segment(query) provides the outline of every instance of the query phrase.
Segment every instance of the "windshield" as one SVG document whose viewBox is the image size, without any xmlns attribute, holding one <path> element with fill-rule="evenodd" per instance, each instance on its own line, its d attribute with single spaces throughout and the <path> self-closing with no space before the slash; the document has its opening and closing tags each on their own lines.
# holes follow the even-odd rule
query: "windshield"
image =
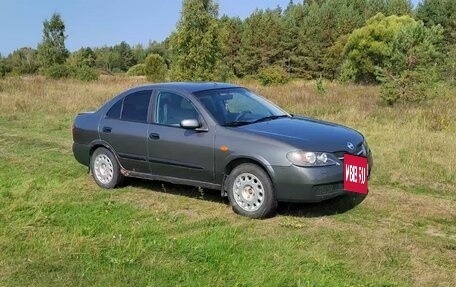
<svg viewBox="0 0 456 287">
<path fill-rule="evenodd" d="M 233 126 L 252 123 L 267 119 L 274 119 L 280 117 L 289 117 L 287 113 L 268 101 L 244 88 L 229 88 L 223 89 L 209 90 L 193 93 L 217 121 L 220 125 L 227 126 Z"/>
</svg>

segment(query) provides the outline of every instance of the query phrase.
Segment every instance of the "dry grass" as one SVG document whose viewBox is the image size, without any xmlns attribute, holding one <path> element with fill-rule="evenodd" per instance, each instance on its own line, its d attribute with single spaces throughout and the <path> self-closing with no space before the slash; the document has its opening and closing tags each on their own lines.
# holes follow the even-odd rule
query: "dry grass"
<svg viewBox="0 0 456 287">
<path fill-rule="evenodd" d="M 76 113 L 82 110 L 99 107 L 99 105 L 123 90 L 145 83 L 145 79 L 132 77 L 103 77 L 99 81 L 88 83 L 81 83 L 80 81 L 72 79 L 64 80 L 48 80 L 42 77 L 36 76 L 24 78 L 9 78 L 0 82 L 0 108 L 3 113 L 8 114 L 37 113 L 37 112 L 56 113 Z"/>
<path fill-rule="evenodd" d="M 82 167 L 72 160 L 70 129 L 72 119 L 77 112 L 96 107 L 124 89 L 146 82 L 143 78 L 105 77 L 96 82 L 84 84 L 74 80 L 51 81 L 37 77 L 0 80 L 0 180 L 0 251 L 0 285 L 128 285 L 173 286 L 232 285 L 301 286 L 456 286 L 456 93 L 454 88 L 442 88 L 442 95 L 425 103 L 387 107 L 379 101 L 377 87 L 372 87 L 326 83 L 327 94 L 317 94 L 315 82 L 296 81 L 280 87 L 263 87 L 251 82 L 243 83 L 291 112 L 345 124 L 359 130 L 365 134 L 374 153 L 375 166 L 369 196 L 361 203 L 349 197 L 318 204 L 281 204 L 278 216 L 269 220 L 254 221 L 236 216 L 216 192 L 199 193 L 196 189 L 166 184 L 137 181 L 113 193 L 100 191 Z"/>
<path fill-rule="evenodd" d="M 394 185 L 406 186 L 417 191 L 430 192 L 437 196 L 441 196 L 455 198 L 456 172 L 456 102 L 456 89 L 442 89 L 442 95 L 438 98 L 421 104 L 399 105 L 392 108 L 381 103 L 378 96 L 378 91 L 376 87 L 349 85 L 343 86 L 332 83 L 327 83 L 327 94 L 319 95 L 316 91 L 316 85 L 312 82 L 295 82 L 285 87 L 265 88 L 257 85 L 251 87 L 293 113 L 298 113 L 344 124 L 361 131 L 368 139 L 375 156 L 375 173 L 374 182 L 382 181 Z"/>
</svg>

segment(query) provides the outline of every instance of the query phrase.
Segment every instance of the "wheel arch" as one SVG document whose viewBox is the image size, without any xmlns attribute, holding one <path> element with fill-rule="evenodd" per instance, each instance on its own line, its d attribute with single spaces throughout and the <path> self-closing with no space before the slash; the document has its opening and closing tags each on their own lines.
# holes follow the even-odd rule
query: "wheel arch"
<svg viewBox="0 0 456 287">
<path fill-rule="evenodd" d="M 90 164 L 92 156 L 95 151 L 96 150 L 101 147 L 108 149 L 111 153 L 112 152 L 118 163 L 121 169 L 121 171 L 124 170 L 124 169 L 119 160 L 119 158 L 116 152 L 112 146 L 108 143 L 106 141 L 100 140 L 96 140 L 90 143 L 89 152 L 88 157 L 89 155 L 89 162 Z M 91 168 L 89 164 L 89 169 Z"/>
<path fill-rule="evenodd" d="M 235 168 L 240 165 L 248 163 L 253 164 L 261 168 L 269 177 L 273 186 L 274 186 L 274 179 L 273 181 L 274 172 L 271 166 L 267 163 L 265 159 L 252 157 L 250 156 L 239 156 L 229 160 L 225 165 L 223 170 L 224 174 L 223 180 L 222 183 L 222 190 L 225 191 L 226 189 L 226 184 L 228 177 Z"/>
<path fill-rule="evenodd" d="M 115 153 L 112 147 L 106 142 L 102 140 L 94 140 L 96 141 L 92 141 L 89 146 L 89 156 L 93 156 L 92 155 L 97 148 L 103 147 L 109 150 L 114 153 Z"/>
</svg>

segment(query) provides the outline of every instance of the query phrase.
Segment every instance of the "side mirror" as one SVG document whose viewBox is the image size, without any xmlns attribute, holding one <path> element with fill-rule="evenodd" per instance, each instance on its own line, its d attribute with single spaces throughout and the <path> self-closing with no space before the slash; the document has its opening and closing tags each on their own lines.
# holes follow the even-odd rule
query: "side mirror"
<svg viewBox="0 0 456 287">
<path fill-rule="evenodd" d="M 196 119 L 185 119 L 180 122 L 180 126 L 185 129 L 197 129 L 201 127 L 201 126 L 200 122 Z"/>
</svg>

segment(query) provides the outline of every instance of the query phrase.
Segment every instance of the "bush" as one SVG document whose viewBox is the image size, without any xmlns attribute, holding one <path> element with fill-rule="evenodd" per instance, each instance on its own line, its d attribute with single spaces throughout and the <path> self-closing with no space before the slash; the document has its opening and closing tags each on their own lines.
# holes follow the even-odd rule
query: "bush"
<svg viewBox="0 0 456 287">
<path fill-rule="evenodd" d="M 54 79 L 66 78 L 72 76 L 73 72 L 73 70 L 69 66 L 62 64 L 58 64 L 54 65 L 44 69 L 43 73 L 46 77 Z"/>
<path fill-rule="evenodd" d="M 270 85 L 274 85 L 285 84 L 288 80 L 288 76 L 286 70 L 279 66 L 272 66 L 261 70 L 259 74 L 259 80 L 262 85 L 266 86 Z"/>
<path fill-rule="evenodd" d="M 0 79 L 4 77 L 5 76 L 7 72 L 7 68 L 6 66 L 0 58 Z"/>
<path fill-rule="evenodd" d="M 366 26 L 354 30 L 350 35 L 345 46 L 344 51 L 345 61 L 342 66 L 341 75 L 341 80 L 368 83 L 378 83 L 375 73 L 376 67 L 384 67 L 385 63 L 391 56 L 391 46 L 394 39 L 400 29 L 407 26 L 417 25 L 417 22 L 411 17 L 407 15 L 403 16 L 398 16 L 394 15 L 386 17 L 380 13 L 366 21 Z"/>
<path fill-rule="evenodd" d="M 391 43 L 390 56 L 384 63 L 384 67 L 377 67 L 377 78 L 382 84 L 382 92 L 381 97 L 387 104 L 392 105 L 396 102 L 400 101 L 407 102 L 418 102 L 426 99 L 432 96 L 434 86 L 438 80 L 437 66 L 434 64 L 439 62 L 441 56 L 440 47 L 443 31 L 440 27 L 436 26 L 431 28 L 427 28 L 420 22 L 413 25 L 403 26 L 397 33 Z"/>
<path fill-rule="evenodd" d="M 160 82 L 165 80 L 167 72 L 167 68 L 164 60 L 160 55 L 156 54 L 152 54 L 148 56 L 147 56 L 145 60 L 144 67 L 144 71 L 148 81 L 155 82 Z"/>
<path fill-rule="evenodd" d="M 127 71 L 127 75 L 130 76 L 144 76 L 145 74 L 145 64 L 138 64 L 133 66 Z"/>
<path fill-rule="evenodd" d="M 456 85 L 456 44 L 452 46 L 452 47 L 447 53 L 445 57 L 445 64 L 443 65 L 443 69 L 442 74 L 452 85 Z"/>
<path fill-rule="evenodd" d="M 340 70 L 339 81 L 344 83 L 355 82 L 357 81 L 358 70 L 355 64 L 351 61 L 344 61 L 341 66 Z"/>
<path fill-rule="evenodd" d="M 432 71 L 411 71 L 407 70 L 398 75 L 390 76 L 383 80 L 381 87 L 381 97 L 387 105 L 392 105 L 398 102 L 419 102 L 428 99 L 434 91 L 434 87 L 435 81 L 432 76 L 433 75 Z"/>
<path fill-rule="evenodd" d="M 326 93 L 326 89 L 323 81 L 323 77 L 321 75 L 316 81 L 316 85 L 317 93 L 321 95 L 324 95 Z"/>
<path fill-rule="evenodd" d="M 81 67 L 76 69 L 75 74 L 76 78 L 82 81 L 88 82 L 90 81 L 94 81 L 98 79 L 98 73 L 94 69 L 87 66 L 83 66 Z"/>
<path fill-rule="evenodd" d="M 126 72 L 121 69 L 117 67 L 116 67 L 111 70 L 111 74 L 123 74 Z"/>
</svg>

